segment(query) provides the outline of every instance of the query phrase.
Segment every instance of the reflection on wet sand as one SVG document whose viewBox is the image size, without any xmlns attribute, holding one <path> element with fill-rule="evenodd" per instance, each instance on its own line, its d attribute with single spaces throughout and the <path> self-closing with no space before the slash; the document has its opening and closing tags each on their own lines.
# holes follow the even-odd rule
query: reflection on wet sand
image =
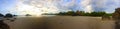
<svg viewBox="0 0 120 29">
<path fill-rule="evenodd" d="M 7 21 L 9 20 L 3 21 L 6 23 L 10 26 L 11 29 L 114 29 L 114 21 L 110 20 L 103 21 L 102 22 L 101 17 L 94 17 L 80 16 L 54 16 L 50 17 L 17 17 L 17 19 L 13 22 Z"/>
</svg>

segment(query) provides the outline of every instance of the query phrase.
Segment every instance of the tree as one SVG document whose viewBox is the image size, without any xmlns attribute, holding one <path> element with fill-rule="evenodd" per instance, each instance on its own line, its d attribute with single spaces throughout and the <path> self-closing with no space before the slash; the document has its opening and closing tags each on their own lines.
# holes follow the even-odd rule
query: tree
<svg viewBox="0 0 120 29">
<path fill-rule="evenodd" d="M 79 10 L 78 10 L 75 12 L 77 16 L 80 16 L 81 15 Z"/>
<path fill-rule="evenodd" d="M 103 15 L 107 13 L 103 11 L 99 12 L 95 12 L 87 13 L 86 11 L 86 13 L 83 11 L 81 11 L 77 10 L 76 12 L 72 11 L 65 12 L 61 12 L 57 15 L 64 15 L 75 16 L 103 16 Z M 110 15 L 112 14 L 108 14 L 106 15 Z"/>
<path fill-rule="evenodd" d="M 83 17 L 84 16 L 90 16 L 92 14 L 90 13 L 84 13 Z"/>
<path fill-rule="evenodd" d="M 106 12 L 98 12 L 99 16 L 102 16 L 106 14 Z"/>
<path fill-rule="evenodd" d="M 75 12 L 73 11 L 68 11 L 66 15 L 75 15 Z"/>
<path fill-rule="evenodd" d="M 80 15 L 83 16 L 85 15 L 85 12 L 84 11 L 80 11 Z"/>
<path fill-rule="evenodd" d="M 65 12 L 61 12 L 57 15 L 65 15 L 66 13 Z"/>
<path fill-rule="evenodd" d="M 103 12 L 91 12 L 90 16 L 102 16 L 107 13 Z"/>
</svg>

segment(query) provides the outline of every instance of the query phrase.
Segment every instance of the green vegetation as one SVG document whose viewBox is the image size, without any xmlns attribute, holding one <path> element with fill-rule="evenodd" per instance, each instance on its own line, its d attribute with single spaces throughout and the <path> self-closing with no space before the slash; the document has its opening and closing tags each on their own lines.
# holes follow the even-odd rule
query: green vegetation
<svg viewBox="0 0 120 29">
<path fill-rule="evenodd" d="M 57 14 L 59 15 L 74 15 L 76 13 L 73 11 L 69 11 L 67 12 L 61 12 Z"/>
<path fill-rule="evenodd" d="M 91 11 L 90 16 L 102 16 L 106 14 L 105 12 L 92 12 Z"/>
<path fill-rule="evenodd" d="M 57 14 L 59 15 L 63 15 L 67 16 L 65 15 L 70 16 L 111 16 L 113 14 L 109 14 L 105 12 L 100 11 L 102 12 L 93 12 L 89 13 L 82 11 L 69 11 L 67 12 L 61 12 Z"/>
</svg>

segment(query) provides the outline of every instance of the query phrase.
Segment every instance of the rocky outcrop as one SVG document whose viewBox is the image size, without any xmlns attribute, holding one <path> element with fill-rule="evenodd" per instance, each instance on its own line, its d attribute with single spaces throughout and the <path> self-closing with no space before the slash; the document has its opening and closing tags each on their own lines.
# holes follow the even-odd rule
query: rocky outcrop
<svg viewBox="0 0 120 29">
<path fill-rule="evenodd" d="M 120 8 L 116 8 L 118 9 L 115 9 L 115 11 L 112 16 L 112 17 L 115 21 L 115 29 L 120 29 Z"/>
<path fill-rule="evenodd" d="M 118 9 L 115 9 L 115 11 L 112 16 L 113 19 L 116 20 L 120 20 L 120 8 L 116 8 Z"/>
<path fill-rule="evenodd" d="M 103 15 L 102 18 L 102 20 L 111 20 L 111 17 L 106 15 Z"/>
<path fill-rule="evenodd" d="M 0 13 L 0 17 L 4 17 L 4 15 Z"/>
</svg>

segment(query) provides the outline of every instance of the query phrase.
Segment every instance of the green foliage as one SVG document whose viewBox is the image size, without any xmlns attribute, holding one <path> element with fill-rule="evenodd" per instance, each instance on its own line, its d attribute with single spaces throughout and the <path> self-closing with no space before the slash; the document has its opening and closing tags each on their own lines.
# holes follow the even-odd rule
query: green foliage
<svg viewBox="0 0 120 29">
<path fill-rule="evenodd" d="M 65 12 L 61 12 L 57 15 L 66 15 L 66 13 Z"/>
<path fill-rule="evenodd" d="M 75 13 L 74 11 L 62 12 L 58 13 L 58 15 L 63 15 L 76 16 L 101 16 L 106 15 L 107 16 L 111 16 L 113 14 L 108 14 L 105 12 L 95 12 L 87 13 L 86 11 L 86 13 L 83 11 L 78 11 L 78 9 Z"/>
<path fill-rule="evenodd" d="M 75 12 L 73 11 L 69 11 L 67 12 L 61 12 L 57 14 L 60 15 L 70 15 L 70 16 L 75 14 Z"/>
<path fill-rule="evenodd" d="M 112 13 L 107 13 L 109 14 L 104 14 L 108 16 L 112 16 Z"/>
<path fill-rule="evenodd" d="M 73 11 L 69 11 L 65 14 L 68 15 L 74 15 L 76 13 Z"/>
<path fill-rule="evenodd" d="M 90 16 L 92 14 L 90 13 L 84 13 L 83 17 L 84 16 Z"/>
<path fill-rule="evenodd" d="M 75 12 L 77 16 L 82 16 L 86 13 L 83 11 L 77 11 Z"/>
<path fill-rule="evenodd" d="M 104 12 L 92 12 L 91 11 L 90 16 L 102 16 L 107 13 Z"/>
</svg>

